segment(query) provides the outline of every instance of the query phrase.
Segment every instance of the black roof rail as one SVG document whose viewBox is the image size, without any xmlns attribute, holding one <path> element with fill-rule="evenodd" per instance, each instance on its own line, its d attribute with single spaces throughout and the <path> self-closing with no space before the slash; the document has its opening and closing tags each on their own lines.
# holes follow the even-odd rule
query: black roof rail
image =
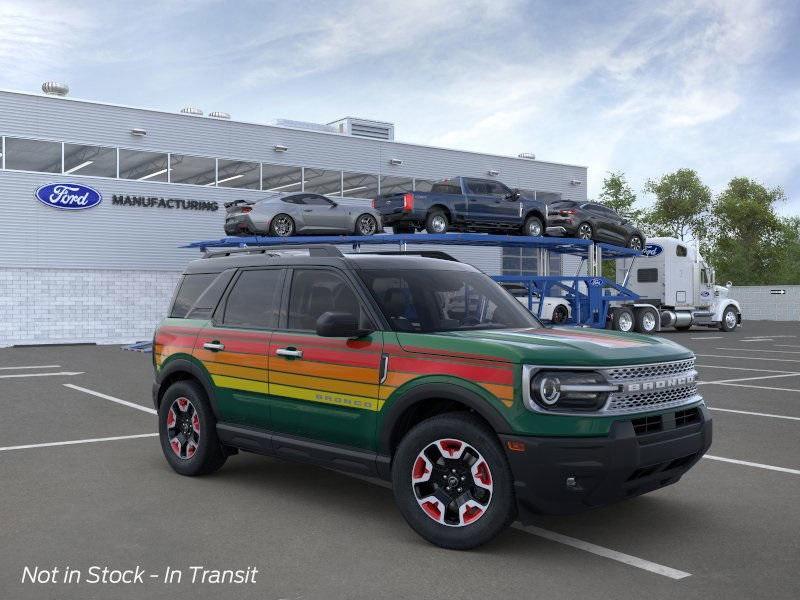
<svg viewBox="0 0 800 600">
<path fill-rule="evenodd" d="M 404 251 L 364 251 L 356 253 L 362 255 L 366 254 L 371 255 L 390 255 L 399 256 L 406 255 L 447 260 L 455 262 L 460 262 L 458 259 L 447 253 L 442 251 L 426 250 L 408 250 Z"/>
<path fill-rule="evenodd" d="M 335 246 L 331 245 L 292 245 L 279 247 L 273 246 L 253 246 L 218 248 L 206 248 L 203 258 L 216 258 L 242 254 L 259 254 L 275 256 L 283 256 L 296 254 L 296 250 L 307 251 L 309 256 L 340 257 L 344 256 L 342 252 Z"/>
</svg>

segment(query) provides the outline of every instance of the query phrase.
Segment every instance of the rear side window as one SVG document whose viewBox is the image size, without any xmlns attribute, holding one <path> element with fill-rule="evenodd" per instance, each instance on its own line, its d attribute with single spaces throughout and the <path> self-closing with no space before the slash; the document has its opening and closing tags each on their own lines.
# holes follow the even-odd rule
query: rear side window
<svg viewBox="0 0 800 600">
<path fill-rule="evenodd" d="M 432 193 L 445 194 L 453 194 L 460 195 L 462 192 L 460 186 L 457 182 L 444 180 L 444 181 L 438 182 L 432 186 L 431 191 Z"/>
<path fill-rule="evenodd" d="M 642 283 L 652 283 L 658 281 L 658 268 L 644 268 L 642 269 L 638 269 L 637 274 L 637 282 Z"/>
<path fill-rule="evenodd" d="M 273 327 L 277 319 L 278 303 L 277 299 L 283 273 L 281 269 L 244 270 L 235 282 L 227 298 L 224 311 L 223 322 L 224 326 L 247 328 L 266 329 Z"/>
<path fill-rule="evenodd" d="M 202 294 L 217 277 L 215 272 L 210 274 L 189 274 L 184 276 L 177 293 L 169 316 L 173 318 L 185 318 L 188 312 Z"/>
</svg>

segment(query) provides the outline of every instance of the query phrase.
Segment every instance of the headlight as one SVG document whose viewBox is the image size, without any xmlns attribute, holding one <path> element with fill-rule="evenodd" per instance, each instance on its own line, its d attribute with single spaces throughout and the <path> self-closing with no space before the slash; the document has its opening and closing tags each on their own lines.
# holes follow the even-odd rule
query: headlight
<svg viewBox="0 0 800 600">
<path fill-rule="evenodd" d="M 610 392 L 618 390 L 618 386 L 610 384 L 601 374 L 593 371 L 540 371 L 533 376 L 530 381 L 530 398 L 541 409 L 549 411 L 596 411 L 603 407 Z"/>
</svg>

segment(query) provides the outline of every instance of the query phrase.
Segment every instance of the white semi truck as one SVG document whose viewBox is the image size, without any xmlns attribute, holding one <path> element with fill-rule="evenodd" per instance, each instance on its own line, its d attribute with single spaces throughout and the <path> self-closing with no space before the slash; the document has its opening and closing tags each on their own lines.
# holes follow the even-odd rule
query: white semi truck
<svg viewBox="0 0 800 600">
<path fill-rule="evenodd" d="M 677 238 L 649 238 L 641 256 L 634 258 L 616 259 L 616 281 L 641 296 L 635 303 L 617 305 L 612 308 L 609 321 L 612 328 L 622 331 L 634 330 L 643 333 L 650 333 L 669 328 L 688 330 L 692 325 L 718 328 L 723 331 L 733 331 L 742 322 L 741 307 L 737 301 L 729 297 L 731 282 L 725 286 L 715 285 L 715 271 L 708 265 L 695 248 Z"/>
</svg>

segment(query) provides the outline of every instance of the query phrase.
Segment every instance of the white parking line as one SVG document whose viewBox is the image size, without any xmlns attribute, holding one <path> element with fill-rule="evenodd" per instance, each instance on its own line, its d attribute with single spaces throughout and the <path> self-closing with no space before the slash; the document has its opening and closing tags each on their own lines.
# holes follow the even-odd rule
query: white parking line
<svg viewBox="0 0 800 600">
<path fill-rule="evenodd" d="M 704 364 L 702 365 L 696 364 L 695 367 L 698 368 L 709 368 L 726 369 L 740 371 L 772 372 L 777 373 L 796 374 L 800 374 L 800 372 L 792 371 L 787 371 L 772 369 L 767 369 L 749 368 L 734 366 L 708 365 Z"/>
<path fill-rule="evenodd" d="M 764 361 L 781 362 L 786 362 L 799 363 L 800 360 L 794 359 L 785 359 L 769 357 L 738 356 L 707 354 L 696 354 L 695 357 L 708 357 L 719 358 L 736 359 L 744 361 L 760 360 Z M 744 352 L 748 350 L 740 350 Z"/>
<path fill-rule="evenodd" d="M 740 342 L 760 342 L 773 341 L 773 338 L 752 338 L 748 339 L 744 338 L 746 339 L 741 339 Z"/>
<path fill-rule="evenodd" d="M 29 366 L 17 366 L 13 367 L 9 366 L 4 367 L 0 367 L 0 370 L 18 370 L 33 369 L 56 368 L 61 368 L 61 365 L 33 365 Z"/>
<path fill-rule="evenodd" d="M 763 349 L 753 349 L 749 348 L 745 349 L 741 349 L 724 347 L 717 347 L 716 350 L 725 350 L 736 351 L 755 352 L 768 353 L 791 354 L 800 354 L 800 351 L 771 350 Z"/>
<path fill-rule="evenodd" d="M 777 374 L 752 377 L 731 379 L 711 381 L 701 381 L 696 384 L 699 385 L 722 384 L 728 383 L 745 381 L 760 380 L 774 378 L 778 378 L 795 376 L 800 375 L 800 373 L 786 373 L 784 374 Z"/>
<path fill-rule="evenodd" d="M 785 347 L 796 348 L 800 348 L 800 345 L 784 344 L 775 344 L 775 347 Z"/>
<path fill-rule="evenodd" d="M 678 580 L 691 576 L 690 573 L 682 571 L 617 551 L 575 538 L 534 526 L 525 526 L 515 522 L 514 528 L 543 538 L 563 544 L 644 570 L 670 578 Z"/>
<path fill-rule="evenodd" d="M 113 441 L 153 437 L 158 436 L 158 433 L 149 433 L 145 434 L 137 434 L 133 435 L 98 438 L 85 439 L 56 442 L 22 445 L 14 446 L 0 447 L 0 451 L 8 451 L 57 446 L 75 445 L 80 444 Z"/>
<path fill-rule="evenodd" d="M 34 377 L 57 376 L 72 376 L 77 375 L 84 374 L 84 372 L 50 372 L 46 373 L 32 373 L 16 374 L 0 375 L 0 378 L 6 379 L 7 378 L 23 378 Z"/>
<path fill-rule="evenodd" d="M 526 526 L 516 521 L 512 526 L 513 528 L 540 537 L 579 549 L 590 553 L 674 579 L 682 579 L 692 575 L 689 573 L 620 552 L 582 540 L 548 530 L 533 526 Z M 372 477 L 329 469 L 335 472 L 376 485 L 389 489 L 393 486 L 389 482 Z"/>
<path fill-rule="evenodd" d="M 752 462 L 709 455 L 704 455 L 703 458 L 740 465 L 754 467 L 797 475 L 800 475 L 800 470 Z"/>
<path fill-rule="evenodd" d="M 766 390 L 786 392 L 800 392 L 800 389 L 788 388 L 771 387 L 765 386 L 761 386 L 739 383 L 729 383 L 715 382 L 715 385 L 731 386 L 757 389 Z"/>
<path fill-rule="evenodd" d="M 800 417 L 782 415 L 778 415 L 769 413 L 762 413 L 749 411 L 745 411 L 732 409 L 728 409 L 715 407 L 706 407 L 710 410 L 754 416 L 783 419 L 790 420 L 795 420 L 800 421 Z"/>
<path fill-rule="evenodd" d="M 696 337 L 691 337 L 688 339 L 697 340 L 717 339 L 721 339 L 727 336 L 698 336 Z"/>
<path fill-rule="evenodd" d="M 140 405 L 108 395 L 72 384 L 63 384 L 65 387 L 79 391 L 126 406 L 152 414 L 156 414 L 157 410 Z"/>
</svg>

